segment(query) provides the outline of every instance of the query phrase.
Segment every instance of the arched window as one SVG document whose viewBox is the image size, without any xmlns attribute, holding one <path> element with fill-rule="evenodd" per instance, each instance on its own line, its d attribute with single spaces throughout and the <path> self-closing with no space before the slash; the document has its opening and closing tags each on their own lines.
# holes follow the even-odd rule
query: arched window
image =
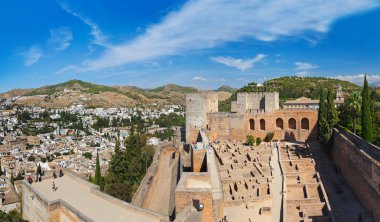
<svg viewBox="0 0 380 222">
<path fill-rule="evenodd" d="M 265 121 L 266 120 L 262 119 L 260 121 L 260 130 L 265 130 Z"/>
<path fill-rule="evenodd" d="M 252 119 L 249 120 L 250 130 L 255 130 L 255 121 Z"/>
<path fill-rule="evenodd" d="M 283 119 L 279 118 L 277 119 L 276 120 L 276 129 L 279 130 L 283 130 L 284 128 Z"/>
<path fill-rule="evenodd" d="M 288 122 L 288 125 L 289 129 L 296 129 L 296 120 L 294 118 L 290 118 Z"/>
<path fill-rule="evenodd" d="M 309 130 L 309 120 L 307 118 L 303 118 L 301 121 L 301 129 L 304 129 Z"/>
</svg>

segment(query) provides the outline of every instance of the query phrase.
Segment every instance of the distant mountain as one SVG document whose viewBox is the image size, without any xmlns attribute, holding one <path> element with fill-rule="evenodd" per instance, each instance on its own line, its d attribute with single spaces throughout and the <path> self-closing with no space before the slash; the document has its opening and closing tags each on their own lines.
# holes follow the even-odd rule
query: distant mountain
<svg viewBox="0 0 380 222">
<path fill-rule="evenodd" d="M 353 83 L 347 81 L 336 79 L 320 77 L 307 77 L 288 76 L 284 77 L 276 78 L 266 81 L 261 86 L 254 82 L 250 83 L 234 92 L 229 99 L 226 100 L 219 103 L 219 110 L 224 111 L 230 111 L 230 102 L 236 100 L 236 93 L 241 92 L 279 92 L 280 100 L 287 100 L 294 99 L 302 97 L 306 97 L 314 99 L 319 99 L 319 92 L 321 88 L 333 88 L 337 86 L 337 85 L 341 85 L 344 93 L 350 93 L 361 89 L 361 87 Z"/>
<path fill-rule="evenodd" d="M 23 96 L 16 101 L 17 104 L 31 106 L 37 106 L 55 108 L 61 108 L 69 106 L 73 104 L 81 104 L 93 107 L 103 107 L 107 108 L 112 107 L 130 107 L 138 105 L 145 106 L 152 104 L 162 105 L 169 104 L 185 105 L 185 93 L 194 93 L 202 90 L 191 87 L 188 87 L 171 84 L 151 89 L 145 89 L 133 86 L 107 86 L 85 82 L 80 80 L 71 80 L 66 82 L 54 85 L 46 86 L 35 89 L 24 89 L 12 90 L 6 93 L 0 94 L 0 98 L 9 98 L 17 96 Z M 220 100 L 228 99 L 231 95 L 229 92 L 219 91 Z"/>
<path fill-rule="evenodd" d="M 239 89 L 235 88 L 234 88 L 230 86 L 225 85 L 223 86 L 222 86 L 215 90 L 217 92 L 222 92 L 220 91 L 224 92 L 228 92 L 233 93 Z"/>
</svg>

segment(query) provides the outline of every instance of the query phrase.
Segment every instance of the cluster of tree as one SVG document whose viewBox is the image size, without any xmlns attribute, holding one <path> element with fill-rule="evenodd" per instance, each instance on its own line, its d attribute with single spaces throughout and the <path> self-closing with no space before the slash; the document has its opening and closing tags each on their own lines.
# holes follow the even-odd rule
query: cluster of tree
<svg viewBox="0 0 380 222">
<path fill-rule="evenodd" d="M 370 90 L 368 86 L 367 80 L 365 79 L 363 88 L 362 92 L 356 92 L 351 95 L 339 109 L 340 113 L 339 115 L 340 119 L 339 124 L 346 129 L 360 136 L 370 142 L 380 145 L 380 135 L 379 131 L 380 123 L 380 97 L 379 93 L 374 90 Z"/>
<path fill-rule="evenodd" d="M 342 105 L 336 111 L 333 101 L 333 96 L 331 90 L 326 94 L 323 90 L 321 93 L 321 97 L 319 106 L 318 123 L 318 141 L 323 144 L 328 144 L 331 137 L 332 129 L 334 126 L 338 124 L 342 127 L 360 136 L 364 139 L 368 141 L 379 145 L 380 143 L 379 135 L 378 131 L 380 123 L 380 108 L 379 104 L 380 98 L 377 92 L 369 89 L 367 80 L 365 76 L 362 92 L 358 91 L 352 92 Z"/>
<path fill-rule="evenodd" d="M 245 145 L 249 146 L 260 145 L 262 143 L 262 139 L 259 137 L 258 136 L 255 140 L 255 137 L 252 135 L 248 135 L 247 134 L 246 139 Z"/>
<path fill-rule="evenodd" d="M 3 222 L 24 222 L 27 220 L 23 220 L 21 212 L 19 212 L 15 210 L 13 210 L 8 213 L 6 213 L 0 210 L 0 221 Z"/>
<path fill-rule="evenodd" d="M 133 195 L 136 191 L 147 170 L 148 167 L 151 163 L 154 153 L 154 147 L 147 145 L 147 138 L 145 134 L 140 131 L 135 132 L 133 126 L 130 135 L 125 142 L 125 149 L 120 149 L 120 145 L 118 141 L 115 148 L 115 152 L 109 164 L 108 172 L 105 176 L 104 185 L 104 192 L 105 192 L 117 198 L 127 201 L 131 201 Z M 100 171 L 97 170 L 95 176 L 95 181 L 99 181 L 99 185 L 101 185 L 101 180 L 99 175 Z"/>
<path fill-rule="evenodd" d="M 170 113 L 169 115 L 163 114 L 160 115 L 160 117 L 154 120 L 156 124 L 160 126 L 161 127 L 167 127 L 176 126 L 185 127 L 185 117 L 181 115 L 177 115 L 176 113 Z"/>
<path fill-rule="evenodd" d="M 61 118 L 60 119 L 60 120 L 64 125 L 73 123 L 78 121 L 78 118 L 76 114 L 71 114 L 70 112 L 62 111 L 59 113 Z"/>
<path fill-rule="evenodd" d="M 173 137 L 174 133 L 174 130 L 170 128 L 169 128 L 163 132 L 157 132 L 153 134 L 153 136 L 159 138 L 162 142 L 163 140 L 167 140 L 171 141 Z"/>
<path fill-rule="evenodd" d="M 22 123 L 26 123 L 30 120 L 32 119 L 31 116 L 31 114 L 27 111 L 23 111 L 19 113 L 18 113 L 17 117 L 18 121 Z"/>
</svg>

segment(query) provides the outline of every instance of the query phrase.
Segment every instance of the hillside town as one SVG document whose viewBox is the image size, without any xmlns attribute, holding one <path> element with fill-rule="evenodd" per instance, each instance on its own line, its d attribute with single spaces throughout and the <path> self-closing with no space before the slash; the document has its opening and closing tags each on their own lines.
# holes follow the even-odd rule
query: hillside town
<svg viewBox="0 0 380 222">
<path fill-rule="evenodd" d="M 124 148 L 124 141 L 129 135 L 132 125 L 136 125 L 144 130 L 149 137 L 147 141 L 149 145 L 155 146 L 162 142 L 172 140 L 174 130 L 179 126 L 169 125 L 162 120 L 163 116 L 180 119 L 178 123 L 184 118 L 184 112 L 182 107 L 178 105 L 168 105 L 157 110 L 153 108 L 111 108 L 107 109 L 101 108 L 87 108 L 82 105 L 76 105 L 63 109 L 46 109 L 39 107 L 21 107 L 14 104 L 15 98 L 1 100 L 0 106 L 0 143 L 1 173 L 0 184 L 1 194 L 6 201 L 3 201 L 1 209 L 7 212 L 16 208 L 19 202 L 17 186 L 13 190 L 13 184 L 17 185 L 17 180 L 28 179 L 36 182 L 41 178 L 35 178 L 39 169 L 44 174 L 57 174 L 61 171 L 70 172 L 81 178 L 87 178 L 95 173 L 96 156 L 99 155 L 101 173 L 107 172 L 109 162 L 115 151 L 116 141 L 120 141 L 120 147 Z"/>
</svg>

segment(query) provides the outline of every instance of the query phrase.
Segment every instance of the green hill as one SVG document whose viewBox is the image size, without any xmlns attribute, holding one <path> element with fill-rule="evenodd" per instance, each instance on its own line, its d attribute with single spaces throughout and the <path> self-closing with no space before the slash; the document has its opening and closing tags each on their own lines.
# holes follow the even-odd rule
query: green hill
<svg viewBox="0 0 380 222">
<path fill-rule="evenodd" d="M 222 86 L 215 90 L 213 91 L 220 92 L 228 92 L 233 93 L 239 89 L 237 89 L 227 85 L 223 85 L 225 86 Z"/>
<path fill-rule="evenodd" d="M 306 77 L 289 76 L 285 77 L 282 77 L 269 80 L 260 85 L 254 82 L 250 83 L 243 87 L 239 89 L 227 100 L 219 102 L 219 111 L 230 111 L 230 102 L 236 100 L 236 94 L 239 92 L 279 92 L 280 99 L 281 101 L 299 98 L 304 96 L 310 98 L 315 99 L 319 99 L 319 90 L 322 88 L 335 88 L 339 83 L 342 87 L 345 93 L 349 93 L 353 91 L 360 90 L 359 86 L 355 84 L 350 82 L 337 79 L 328 78 L 320 77 Z"/>
<path fill-rule="evenodd" d="M 27 96 L 38 95 L 54 95 L 52 94 L 61 92 L 66 89 L 68 90 L 72 90 L 79 91 L 86 93 L 90 93 L 97 94 L 103 92 L 115 92 L 115 93 L 119 92 L 118 90 L 113 87 L 95 84 L 86 82 L 79 80 L 71 80 L 66 82 L 54 85 L 42 87 L 34 90 L 26 94 Z"/>
</svg>

